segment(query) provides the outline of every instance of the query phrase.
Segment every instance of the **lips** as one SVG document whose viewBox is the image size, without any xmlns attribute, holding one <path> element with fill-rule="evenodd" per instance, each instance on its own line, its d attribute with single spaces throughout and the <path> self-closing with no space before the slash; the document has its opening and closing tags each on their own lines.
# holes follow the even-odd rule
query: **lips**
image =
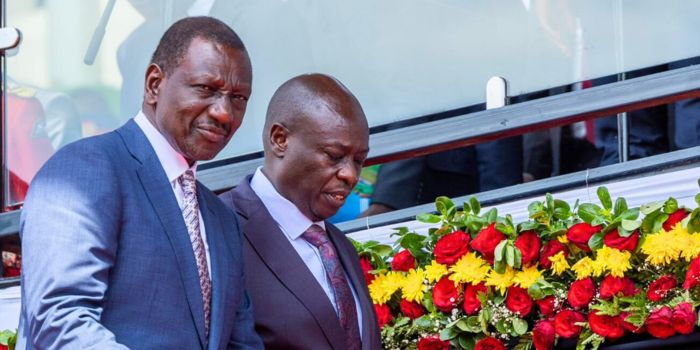
<svg viewBox="0 0 700 350">
<path fill-rule="evenodd" d="M 345 202 L 346 199 L 349 194 L 349 192 L 343 191 L 338 191 L 336 192 L 326 192 L 325 195 L 334 206 L 338 207 L 342 206 Z"/>
<path fill-rule="evenodd" d="M 208 125 L 199 125 L 195 127 L 199 133 L 205 138 L 209 141 L 215 143 L 219 143 L 225 140 L 228 134 L 224 129 L 216 126 Z"/>
</svg>

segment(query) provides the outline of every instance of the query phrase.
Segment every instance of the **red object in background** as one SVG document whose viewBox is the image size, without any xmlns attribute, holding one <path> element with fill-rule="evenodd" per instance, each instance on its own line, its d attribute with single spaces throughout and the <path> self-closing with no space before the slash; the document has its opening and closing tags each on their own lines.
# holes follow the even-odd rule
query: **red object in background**
<svg viewBox="0 0 700 350">
<path fill-rule="evenodd" d="M 37 128 L 44 123 L 44 110 L 39 101 L 33 96 L 34 92 L 30 88 L 17 87 L 8 89 L 7 100 L 6 138 L 5 143 L 7 158 L 7 165 L 10 171 L 10 186 L 9 203 L 22 202 L 27 194 L 28 185 L 42 165 L 47 161 L 54 151 L 49 138 L 44 128 Z"/>
</svg>

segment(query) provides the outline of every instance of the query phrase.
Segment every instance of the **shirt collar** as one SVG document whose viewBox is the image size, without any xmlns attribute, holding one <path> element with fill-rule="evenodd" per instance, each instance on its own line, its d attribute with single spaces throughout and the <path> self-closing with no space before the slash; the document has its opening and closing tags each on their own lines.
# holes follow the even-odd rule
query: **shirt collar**
<svg viewBox="0 0 700 350">
<path fill-rule="evenodd" d="M 277 223 L 285 234 L 292 240 L 299 238 L 311 225 L 315 224 L 320 226 L 325 230 L 325 225 L 324 221 L 313 222 L 300 211 L 294 204 L 279 193 L 262 171 L 262 167 L 258 167 L 251 180 L 250 185 L 254 192 L 257 194 L 272 217 Z"/>
<path fill-rule="evenodd" d="M 197 165 L 196 161 L 190 168 L 185 158 L 170 145 L 163 135 L 159 132 L 141 110 L 134 118 L 134 120 L 144 133 L 155 152 L 165 172 L 168 179 L 171 183 L 181 176 L 186 171 L 191 169 L 194 173 L 196 179 L 196 169 Z"/>
</svg>

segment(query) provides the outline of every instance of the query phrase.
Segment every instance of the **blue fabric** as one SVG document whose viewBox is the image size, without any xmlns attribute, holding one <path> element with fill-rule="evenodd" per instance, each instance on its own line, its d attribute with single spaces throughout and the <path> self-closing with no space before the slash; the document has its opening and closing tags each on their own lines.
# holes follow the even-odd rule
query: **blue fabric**
<svg viewBox="0 0 700 350">
<path fill-rule="evenodd" d="M 146 137 L 131 119 L 117 131 L 69 144 L 55 154 L 38 173 L 31 185 L 20 220 L 20 233 L 23 245 L 22 305 L 18 348 L 39 349 L 226 349 L 262 349 L 262 343 L 254 331 L 252 307 L 244 290 L 244 273 L 241 252 L 241 237 L 235 214 L 202 185 L 198 183 L 198 197 L 210 247 L 212 275 L 212 315 L 209 339 L 205 339 L 202 299 L 194 256 L 182 215 L 166 175 Z"/>
</svg>

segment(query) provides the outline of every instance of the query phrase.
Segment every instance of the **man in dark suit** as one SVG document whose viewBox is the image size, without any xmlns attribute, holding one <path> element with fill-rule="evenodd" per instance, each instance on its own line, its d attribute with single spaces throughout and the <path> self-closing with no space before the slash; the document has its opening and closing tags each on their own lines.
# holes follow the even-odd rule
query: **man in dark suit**
<svg viewBox="0 0 700 350">
<path fill-rule="evenodd" d="M 381 349 L 380 337 L 372 305 L 357 255 L 352 245 L 337 228 L 324 220 L 335 214 L 358 181 L 360 170 L 368 152 L 368 125 L 360 104 L 350 91 L 334 78 L 318 74 L 297 76 L 283 84 L 274 94 L 269 105 L 263 135 L 265 158 L 264 166 L 242 181 L 236 188 L 221 195 L 221 199 L 238 213 L 245 239 L 244 248 L 247 287 L 255 306 L 255 325 L 267 349 Z"/>
<path fill-rule="evenodd" d="M 143 109 L 122 127 L 112 132 L 73 143 L 59 150 L 38 173 L 30 186 L 20 224 L 24 262 L 19 349 L 262 349 L 261 339 L 254 332 L 251 304 L 245 292 L 241 242 L 235 214 L 195 179 L 197 161 L 211 159 L 226 145 L 241 123 L 251 91 L 252 70 L 245 47 L 236 34 L 222 22 L 208 17 L 190 17 L 177 22 L 164 34 L 146 71 Z"/>
</svg>

